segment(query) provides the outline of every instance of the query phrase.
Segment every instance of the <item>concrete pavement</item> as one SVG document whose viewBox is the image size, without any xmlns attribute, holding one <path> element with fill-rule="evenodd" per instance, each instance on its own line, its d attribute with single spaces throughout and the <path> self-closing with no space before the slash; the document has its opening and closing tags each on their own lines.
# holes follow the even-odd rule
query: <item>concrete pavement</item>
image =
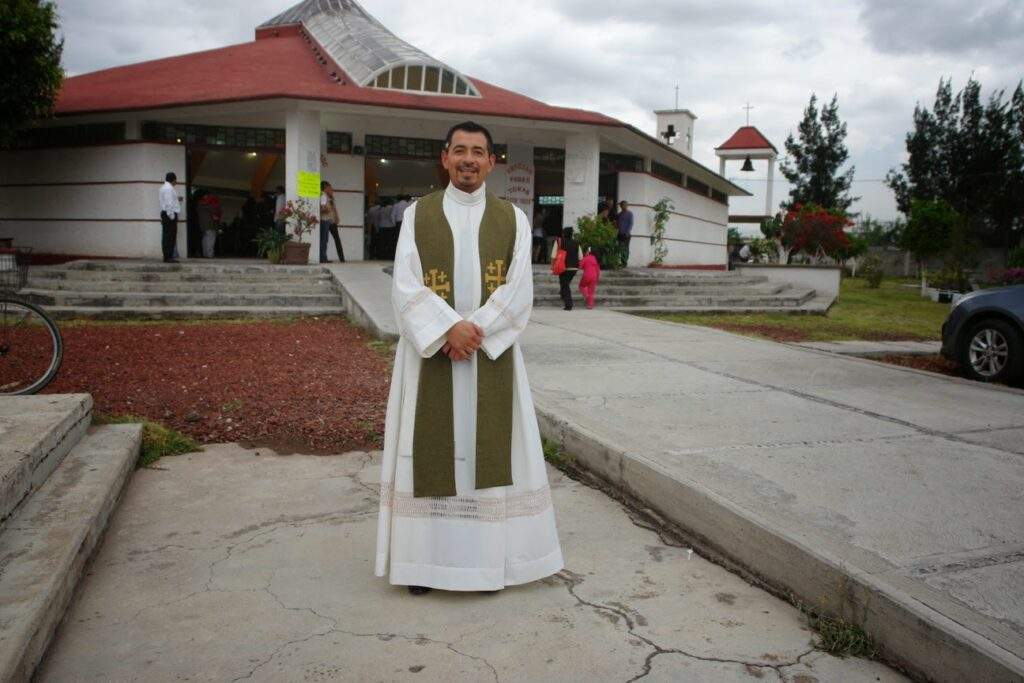
<svg viewBox="0 0 1024 683">
<path fill-rule="evenodd" d="M 182 680 L 250 681 L 409 680 L 438 681 L 796 681 L 893 682 L 905 679 L 876 661 L 834 658 L 811 647 L 812 636 L 795 608 L 651 531 L 645 522 L 602 493 L 548 469 L 567 569 L 552 578 L 493 594 L 435 592 L 419 598 L 372 575 L 378 499 L 379 454 L 352 453 L 336 456 L 283 456 L 230 444 L 208 447 L 204 452 L 159 460 L 153 468 L 137 470 L 35 681 L 159 681 Z"/>
<path fill-rule="evenodd" d="M 878 640 L 889 658 L 933 680 L 1024 680 L 1024 392 L 745 337 L 707 328 L 679 325 L 603 311 L 536 310 L 522 341 L 543 434 L 558 441 L 585 466 L 687 530 L 701 543 L 746 566 L 778 589 L 856 621 Z M 339 285 L 359 291 L 364 310 L 381 311 L 373 323 L 387 334 L 396 333 L 387 299 L 389 290 L 379 265 L 344 268 Z"/>
<path fill-rule="evenodd" d="M 1021 590 L 1024 572 L 1024 393 L 711 330 L 594 311 L 537 311 L 522 340 L 542 429 L 590 468 L 776 586 L 856 621 L 883 644 L 887 656 L 922 675 L 939 680 L 1017 680 L 1024 672 L 1024 607 Z"/>
</svg>

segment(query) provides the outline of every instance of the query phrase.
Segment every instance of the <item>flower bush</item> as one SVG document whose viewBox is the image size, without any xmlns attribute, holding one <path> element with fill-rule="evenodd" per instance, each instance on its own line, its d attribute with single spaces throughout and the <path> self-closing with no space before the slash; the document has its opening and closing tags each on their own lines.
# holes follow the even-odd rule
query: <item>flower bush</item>
<svg viewBox="0 0 1024 683">
<path fill-rule="evenodd" d="M 303 236 L 310 233 L 318 226 L 320 218 L 318 213 L 314 212 L 312 203 L 304 198 L 297 200 L 288 200 L 279 217 L 291 227 L 291 233 L 298 241 L 302 241 Z"/>
<path fill-rule="evenodd" d="M 791 252 L 802 252 L 819 259 L 826 257 L 840 260 L 851 251 L 852 244 L 844 229 L 853 224 L 843 212 L 823 208 L 813 204 L 793 205 L 782 220 L 780 231 L 781 242 Z"/>
<path fill-rule="evenodd" d="M 1024 267 L 1017 267 L 1001 270 L 995 270 L 989 271 L 986 286 L 991 287 L 1018 285 L 1024 285 Z"/>
</svg>

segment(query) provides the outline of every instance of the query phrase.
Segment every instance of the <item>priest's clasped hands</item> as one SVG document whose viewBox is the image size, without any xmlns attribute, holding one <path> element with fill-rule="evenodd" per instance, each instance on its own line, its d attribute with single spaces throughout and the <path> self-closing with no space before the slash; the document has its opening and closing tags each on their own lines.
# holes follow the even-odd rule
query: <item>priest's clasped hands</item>
<svg viewBox="0 0 1024 683">
<path fill-rule="evenodd" d="M 479 349 L 484 337 L 482 328 L 468 320 L 462 320 L 451 327 L 446 334 L 446 342 L 441 350 L 453 361 L 467 360 Z"/>
</svg>

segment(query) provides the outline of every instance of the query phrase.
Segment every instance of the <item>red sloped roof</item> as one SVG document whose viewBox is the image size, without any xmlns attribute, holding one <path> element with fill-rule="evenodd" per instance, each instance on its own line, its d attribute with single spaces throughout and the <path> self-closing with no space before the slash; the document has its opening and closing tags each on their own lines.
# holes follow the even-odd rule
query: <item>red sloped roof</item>
<svg viewBox="0 0 1024 683">
<path fill-rule="evenodd" d="M 295 98 L 392 107 L 618 126 L 624 125 L 620 121 L 595 112 L 553 106 L 472 78 L 481 98 L 419 95 L 334 82 L 328 75 L 336 67 L 319 65 L 306 41 L 295 33 L 217 49 L 102 70 L 65 79 L 56 107 L 57 115 L 123 111 L 276 98 Z"/>
<path fill-rule="evenodd" d="M 771 142 L 754 126 L 743 126 L 736 131 L 726 142 L 716 148 L 717 150 L 740 149 L 771 149 L 777 152 L 777 150 Z"/>
</svg>

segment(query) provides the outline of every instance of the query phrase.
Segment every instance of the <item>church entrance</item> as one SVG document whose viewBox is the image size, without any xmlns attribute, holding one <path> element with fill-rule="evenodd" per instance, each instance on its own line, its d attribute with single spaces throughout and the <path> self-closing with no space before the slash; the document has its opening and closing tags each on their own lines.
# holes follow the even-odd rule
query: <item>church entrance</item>
<svg viewBox="0 0 1024 683">
<path fill-rule="evenodd" d="M 285 183 L 285 165 L 282 151 L 241 151 L 189 145 L 187 149 L 188 249 L 190 259 L 204 256 L 256 258 L 257 252 L 255 240 L 259 230 L 272 228 L 274 223 L 275 189 Z M 203 215 L 210 213 L 210 207 L 221 216 L 214 239 L 208 232 L 209 219 Z"/>
<path fill-rule="evenodd" d="M 365 194 L 368 212 L 374 206 L 380 207 L 369 213 L 365 232 L 365 252 L 368 259 L 393 260 L 398 234 L 397 222 L 400 218 L 401 207 L 418 198 L 447 186 L 448 175 L 438 159 L 426 159 L 379 155 L 370 156 L 368 151 L 365 163 Z"/>
</svg>

